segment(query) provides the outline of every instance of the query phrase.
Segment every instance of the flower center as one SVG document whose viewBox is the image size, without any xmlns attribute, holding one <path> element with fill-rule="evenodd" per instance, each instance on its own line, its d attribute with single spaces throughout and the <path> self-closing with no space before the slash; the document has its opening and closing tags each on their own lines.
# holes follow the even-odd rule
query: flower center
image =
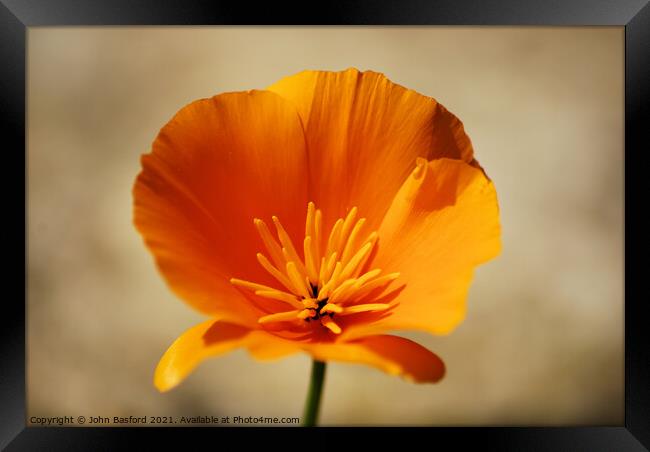
<svg viewBox="0 0 650 452">
<path fill-rule="evenodd" d="M 322 213 L 310 201 L 307 212 L 302 258 L 300 257 L 289 236 L 277 217 L 272 217 L 277 233 L 278 241 L 274 238 L 264 221 L 255 218 L 254 223 L 270 257 L 258 252 L 257 259 L 261 266 L 283 286 L 283 290 L 236 278 L 229 280 L 232 284 L 251 290 L 260 297 L 282 301 L 291 306 L 292 310 L 269 314 L 258 318 L 261 324 L 276 322 L 299 322 L 304 324 L 314 321 L 336 334 L 340 334 L 342 330 L 333 317 L 351 315 L 364 312 L 385 310 L 390 306 L 386 303 L 372 303 L 400 273 L 381 274 L 381 269 L 364 270 L 378 238 L 376 231 L 363 235 L 363 229 L 366 218 L 357 219 L 357 207 L 352 208 L 345 218 L 338 219 L 328 235 L 322 233 Z"/>
</svg>

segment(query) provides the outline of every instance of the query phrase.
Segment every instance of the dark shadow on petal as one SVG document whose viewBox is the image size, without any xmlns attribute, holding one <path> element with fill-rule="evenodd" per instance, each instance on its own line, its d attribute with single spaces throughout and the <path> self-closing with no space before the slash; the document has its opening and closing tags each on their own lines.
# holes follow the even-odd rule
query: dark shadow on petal
<svg viewBox="0 0 650 452">
<path fill-rule="evenodd" d="M 206 346 L 214 343 L 234 340 L 242 338 L 248 334 L 251 330 L 244 327 L 224 322 L 216 322 L 203 334 L 203 340 Z"/>
</svg>

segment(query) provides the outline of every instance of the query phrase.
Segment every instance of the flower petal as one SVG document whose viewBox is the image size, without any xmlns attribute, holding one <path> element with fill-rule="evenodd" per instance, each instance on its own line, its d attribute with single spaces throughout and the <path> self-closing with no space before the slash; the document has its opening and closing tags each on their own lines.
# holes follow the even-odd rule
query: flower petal
<svg viewBox="0 0 650 452">
<path fill-rule="evenodd" d="M 336 342 L 312 344 L 306 349 L 315 359 L 323 361 L 331 360 L 364 364 L 375 367 L 391 375 L 398 375 L 410 381 L 419 382 L 435 382 L 441 379 L 445 373 L 445 367 L 443 361 L 435 354 L 413 341 L 400 337 L 388 335 L 376 335 L 364 337 L 347 343 Z"/>
<path fill-rule="evenodd" d="M 178 338 L 174 342 L 165 353 L 161 359 L 155 371 L 154 384 L 160 391 L 167 391 L 178 385 L 184 379 L 206 358 L 227 353 L 245 344 L 251 330 L 237 325 L 210 320 L 193 327 L 186 331 Z"/>
<path fill-rule="evenodd" d="M 256 307 L 228 281 L 232 277 L 238 277 L 273 286 L 275 281 L 257 264 L 256 253 L 264 247 L 252 221 L 257 217 L 269 221 L 272 215 L 279 215 L 291 236 L 300 236 L 303 226 L 307 189 L 305 174 L 307 170 L 304 137 L 299 117 L 294 107 L 277 95 L 266 91 L 253 91 L 224 94 L 194 102 L 180 110 L 161 131 L 153 144 L 151 153 L 142 156 L 142 168 L 134 187 L 134 221 L 172 290 L 183 299 L 201 311 L 245 325 L 254 325 L 263 309 Z M 283 303 L 269 300 L 267 306 L 276 310 Z"/>
<path fill-rule="evenodd" d="M 348 332 L 340 340 L 381 331 L 413 329 L 423 330 L 435 334 L 447 334 L 465 318 L 467 292 L 476 266 L 498 255 L 501 248 L 497 198 L 493 183 L 486 178 L 482 171 L 458 160 L 441 159 L 431 162 L 421 160 L 397 194 L 379 230 L 380 240 L 374 266 L 400 272 L 400 277 L 393 283 L 399 286 L 400 294 L 391 301 L 392 309 L 385 313 L 359 314 L 354 325 L 345 325 L 344 330 Z"/>
<path fill-rule="evenodd" d="M 254 357 L 261 360 L 270 360 L 279 358 L 300 350 L 292 342 L 280 339 L 264 331 L 258 330 L 253 330 L 237 325 L 212 319 L 195 326 L 185 332 L 170 346 L 161 359 L 155 371 L 154 380 L 154 385 L 162 392 L 172 389 L 184 380 L 201 362 L 210 357 L 222 355 L 241 347 L 247 347 Z"/>
<path fill-rule="evenodd" d="M 289 100 L 296 106 L 304 125 L 309 157 L 311 198 L 323 212 L 325 225 L 329 229 L 338 218 L 343 217 L 348 209 L 358 205 L 361 216 L 368 218 L 368 227 L 372 229 L 378 227 L 395 194 L 412 169 L 416 157 L 423 157 L 429 160 L 444 157 L 473 162 L 473 152 L 470 140 L 464 132 L 462 123 L 435 100 L 393 83 L 380 73 L 349 69 L 341 72 L 305 71 L 283 79 L 267 88 Z"/>
</svg>

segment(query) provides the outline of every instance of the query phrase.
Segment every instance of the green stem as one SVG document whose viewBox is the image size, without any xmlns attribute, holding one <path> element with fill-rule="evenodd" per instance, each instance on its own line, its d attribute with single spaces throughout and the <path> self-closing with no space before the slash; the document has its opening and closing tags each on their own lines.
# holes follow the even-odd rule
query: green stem
<svg viewBox="0 0 650 452">
<path fill-rule="evenodd" d="M 312 427 L 316 425 L 318 419 L 319 409 L 326 368 L 326 363 L 321 361 L 314 360 L 312 364 L 311 377 L 303 417 L 303 427 Z"/>
</svg>

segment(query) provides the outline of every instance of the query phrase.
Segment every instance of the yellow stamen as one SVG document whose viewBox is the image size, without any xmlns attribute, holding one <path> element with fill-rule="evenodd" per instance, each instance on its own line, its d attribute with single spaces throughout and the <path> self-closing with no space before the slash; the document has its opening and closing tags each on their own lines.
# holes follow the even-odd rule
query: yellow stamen
<svg viewBox="0 0 650 452">
<path fill-rule="evenodd" d="M 340 313 L 343 312 L 343 308 L 333 303 L 328 303 L 320 310 L 320 314 L 324 314 L 330 312 L 336 313 Z"/>
<path fill-rule="evenodd" d="M 244 287 L 255 291 L 259 290 L 266 291 L 274 291 L 278 290 L 267 286 L 236 278 L 231 278 L 230 280 L 231 284 L 238 286 Z"/>
<path fill-rule="evenodd" d="M 376 289 L 391 282 L 399 277 L 400 273 L 392 273 L 368 282 L 362 286 L 355 292 L 355 296 L 357 299 L 361 298 Z"/>
<path fill-rule="evenodd" d="M 311 309 L 316 309 L 318 306 L 318 301 L 312 298 L 307 298 L 302 300 L 302 307 L 306 309 L 313 308 Z"/>
<path fill-rule="evenodd" d="M 360 287 L 368 281 L 374 278 L 380 274 L 382 270 L 380 269 L 375 269 L 366 273 L 362 276 L 357 279 L 356 284 L 356 289 Z"/>
<path fill-rule="evenodd" d="M 364 243 L 370 243 L 371 245 L 371 250 L 372 250 L 377 242 L 378 238 L 378 232 L 374 231 L 370 233 L 368 237 Z M 363 269 L 368 259 L 372 253 L 368 253 L 361 261 L 358 266 L 359 269 Z"/>
<path fill-rule="evenodd" d="M 330 234 L 328 241 L 327 247 L 326 256 L 330 256 L 332 253 L 337 252 L 338 239 L 340 235 L 341 228 L 343 224 L 344 219 L 340 219 L 336 221 L 336 222 Z"/>
<path fill-rule="evenodd" d="M 272 265 L 264 255 L 258 252 L 257 257 L 258 261 L 262 266 L 266 270 L 284 286 L 290 291 L 295 293 L 296 289 L 288 278 Z"/>
<path fill-rule="evenodd" d="M 290 238 L 286 231 L 281 224 L 279 220 L 276 216 L 273 216 L 272 219 L 276 227 L 277 233 L 279 238 L 282 245 L 282 252 L 288 262 L 290 260 L 295 263 L 302 274 L 306 274 L 304 266 L 296 251 Z"/>
<path fill-rule="evenodd" d="M 319 281 L 324 281 L 324 276 L 326 272 L 326 266 L 327 268 L 326 262 L 324 257 L 322 257 L 321 260 L 319 270 Z"/>
<path fill-rule="evenodd" d="M 314 250 L 316 261 L 321 257 L 321 253 L 320 246 L 321 248 L 320 240 L 321 242 L 322 220 L 322 212 L 317 209 L 315 213 L 314 228 Z"/>
<path fill-rule="evenodd" d="M 341 228 L 341 231 L 337 245 L 337 250 L 341 255 L 342 250 L 341 248 L 348 243 L 348 235 L 352 226 L 357 213 L 357 208 L 353 207 L 349 212 L 345 219 Z"/>
<path fill-rule="evenodd" d="M 350 257 L 356 245 L 357 237 L 360 231 L 365 223 L 366 219 L 362 218 L 358 220 L 351 232 L 341 256 L 341 261 L 346 263 Z"/>
<path fill-rule="evenodd" d="M 318 295 L 318 299 L 323 299 L 328 298 L 331 285 L 330 283 L 327 283 L 320 289 Z"/>
<path fill-rule="evenodd" d="M 298 271 L 296 264 L 292 261 L 286 263 L 286 267 L 287 273 L 291 281 L 298 292 L 298 294 L 306 298 L 310 298 L 311 294 L 309 293 L 309 289 Z"/>
<path fill-rule="evenodd" d="M 305 236 L 312 236 L 314 233 L 314 218 L 315 214 L 314 212 L 315 206 L 313 202 L 309 202 L 308 205 L 308 209 L 306 219 L 305 232 Z"/>
<path fill-rule="evenodd" d="M 296 310 L 265 315 L 257 319 L 260 324 L 291 321 L 303 323 L 314 321 L 312 325 L 320 325 L 335 334 L 341 334 L 341 327 L 332 319 L 336 315 L 346 316 L 364 312 L 381 311 L 390 308 L 387 303 L 372 303 L 400 274 L 395 272 L 380 277 L 382 270 L 376 269 L 365 271 L 366 265 L 372 257 L 379 236 L 376 231 L 371 232 L 362 240 L 363 229 L 366 223 L 365 217 L 357 220 L 358 208 L 352 207 L 344 218 L 340 218 L 335 222 L 329 234 L 322 230 L 322 213 L 313 203 L 309 201 L 305 223 L 305 234 L 302 245 L 304 259 L 299 256 L 290 237 L 276 216 L 272 217 L 277 233 L 277 240 L 270 232 L 264 221 L 255 218 L 254 223 L 270 257 L 257 253 L 258 262 L 286 291 L 242 279 L 232 278 L 230 283 L 253 291 L 257 296 L 286 303 Z"/>
<path fill-rule="evenodd" d="M 342 268 L 342 264 L 339 260 L 339 262 L 337 262 L 333 273 L 329 280 L 332 286 L 336 286 L 338 284 L 339 278 L 338 280 L 340 273 L 341 275 Z"/>
<path fill-rule="evenodd" d="M 274 290 L 267 291 L 263 290 L 258 290 L 254 292 L 256 295 L 285 302 L 297 308 L 302 309 L 303 305 L 295 296 L 280 291 Z"/>
<path fill-rule="evenodd" d="M 336 301 L 340 300 L 344 298 L 343 296 L 346 291 L 350 288 L 354 286 L 356 279 L 347 279 L 333 291 L 329 298 L 331 302 L 332 301 Z"/>
<path fill-rule="evenodd" d="M 313 316 L 313 311 L 309 309 L 305 309 L 301 311 L 297 316 L 299 319 L 304 320 Z"/>
<path fill-rule="evenodd" d="M 320 276 L 320 281 L 322 282 L 326 282 L 330 280 L 336 264 L 336 261 L 337 253 L 333 253 L 329 258 L 325 271 L 321 277 Z"/>
<path fill-rule="evenodd" d="M 339 315 L 343 316 L 353 314 L 370 311 L 379 311 L 384 310 L 389 308 L 390 304 L 380 303 L 376 303 L 374 304 L 364 304 L 352 306 L 342 308 L 341 307 L 342 311 Z"/>
<path fill-rule="evenodd" d="M 321 320 L 322 325 L 326 327 L 336 334 L 340 334 L 342 331 L 340 327 L 330 318 L 332 317 L 322 317 Z"/>
<path fill-rule="evenodd" d="M 310 282 L 317 282 L 319 277 L 317 269 L 316 262 L 312 246 L 312 240 L 311 236 L 306 236 L 304 242 L 304 251 L 306 268 L 308 277 L 310 278 Z"/>
<path fill-rule="evenodd" d="M 290 311 L 267 315 L 259 318 L 258 323 L 262 324 L 274 322 L 289 321 L 297 319 L 300 312 L 299 310 L 293 310 L 295 311 Z"/>
<path fill-rule="evenodd" d="M 353 257 L 350 261 L 345 267 L 342 271 L 339 277 L 339 280 L 344 280 L 351 276 L 356 274 L 356 270 L 361 262 L 370 252 L 374 243 L 366 243 Z"/>
<path fill-rule="evenodd" d="M 263 241 L 275 265 L 281 269 L 284 265 L 284 259 L 282 253 L 281 248 L 273 238 L 265 222 L 259 219 L 255 219 L 254 222 L 259 234 Z"/>
</svg>

